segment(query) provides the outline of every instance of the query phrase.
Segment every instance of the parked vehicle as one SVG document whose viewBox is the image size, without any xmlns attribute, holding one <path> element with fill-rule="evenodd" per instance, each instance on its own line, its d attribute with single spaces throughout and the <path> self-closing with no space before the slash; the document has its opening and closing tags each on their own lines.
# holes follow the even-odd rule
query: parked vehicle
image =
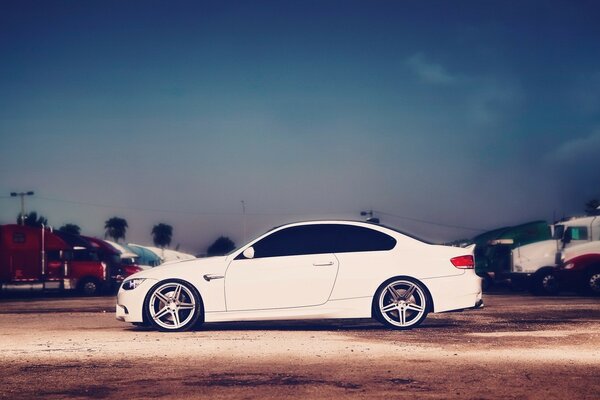
<svg viewBox="0 0 600 400">
<path fill-rule="evenodd" d="M 596 296 L 600 295 L 600 241 L 592 241 L 587 243 L 575 246 L 567 249 L 559 254 L 560 260 L 559 264 L 555 270 L 556 277 L 557 277 L 561 288 L 572 289 L 579 291 L 584 294 L 594 295 Z"/>
<path fill-rule="evenodd" d="M 568 254 L 577 252 L 577 247 L 591 242 L 600 240 L 600 216 L 589 216 L 569 219 L 555 224 L 553 228 L 554 233 L 552 239 L 538 242 L 523 246 L 517 247 L 512 250 L 511 273 L 511 279 L 514 283 L 524 285 L 537 294 L 554 294 L 558 293 L 560 286 L 555 273 L 555 268 L 559 263 L 560 259 Z"/>
<path fill-rule="evenodd" d="M 91 244 L 97 253 L 101 261 L 107 264 L 109 271 L 110 280 L 109 291 L 116 291 L 118 289 L 125 278 L 135 273 L 139 272 L 143 269 L 138 265 L 134 254 L 128 253 L 122 253 L 108 242 L 97 238 L 82 236 L 85 239 Z"/>
<path fill-rule="evenodd" d="M 54 232 L 47 228 L 39 228 L 16 225 L 2 225 L 0 229 L 0 282 L 2 290 L 78 290 L 84 294 L 89 295 L 97 294 L 109 282 L 109 278 L 106 264 L 100 261 L 96 254 L 88 249 L 89 244 L 83 240 L 64 233 Z"/>
<path fill-rule="evenodd" d="M 203 322 L 254 320 L 349 318 L 375 318 L 387 326 L 396 329 L 410 329 L 421 324 L 429 312 L 443 312 L 477 307 L 482 304 L 481 280 L 474 272 L 473 247 L 461 248 L 430 244 L 390 228 L 370 223 L 349 221 L 309 221 L 282 226 L 274 229 L 225 256 L 190 260 L 145 270 L 126 279 L 118 293 L 116 315 L 117 320 L 138 324 L 148 324 L 162 331 L 183 331 Z"/>
<path fill-rule="evenodd" d="M 514 226 L 505 227 L 486 232 L 471 239 L 476 246 L 474 255 L 476 264 L 475 269 L 476 273 L 484 279 L 484 287 L 490 286 L 493 282 L 498 281 L 506 280 L 510 278 L 511 270 L 511 253 L 514 248 L 537 242 L 548 240 L 552 238 L 551 228 L 546 221 L 534 221 Z"/>
</svg>

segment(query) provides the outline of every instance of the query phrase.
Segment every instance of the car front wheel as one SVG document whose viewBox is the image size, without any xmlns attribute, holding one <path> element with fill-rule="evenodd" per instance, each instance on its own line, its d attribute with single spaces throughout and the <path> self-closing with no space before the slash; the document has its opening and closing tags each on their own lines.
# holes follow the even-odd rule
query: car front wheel
<svg viewBox="0 0 600 400">
<path fill-rule="evenodd" d="M 429 308 L 429 299 L 425 290 L 421 284 L 411 279 L 399 278 L 387 282 L 379 288 L 375 296 L 374 313 L 378 320 L 389 327 L 402 330 L 409 329 L 419 325 L 426 318 Z"/>
<path fill-rule="evenodd" d="M 158 283 L 149 291 L 144 303 L 144 309 L 146 314 L 146 318 L 152 326 L 162 331 L 168 331 L 175 332 L 188 330 L 198 323 L 203 313 L 203 309 L 199 293 L 192 285 L 186 282 L 177 280 L 172 280 Z"/>
<path fill-rule="evenodd" d="M 536 295 L 555 295 L 559 293 L 559 283 L 555 275 L 552 270 L 548 269 L 537 272 L 532 278 L 531 287 L 531 292 Z"/>
</svg>

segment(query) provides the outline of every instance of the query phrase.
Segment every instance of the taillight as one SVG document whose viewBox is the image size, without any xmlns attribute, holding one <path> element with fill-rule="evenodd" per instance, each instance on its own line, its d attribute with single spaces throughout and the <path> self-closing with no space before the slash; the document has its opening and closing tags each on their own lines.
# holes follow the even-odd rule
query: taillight
<svg viewBox="0 0 600 400">
<path fill-rule="evenodd" d="M 129 265 L 123 267 L 124 273 L 125 276 L 129 276 L 134 274 L 135 273 L 142 271 L 142 270 L 143 269 L 136 265 Z"/>
<path fill-rule="evenodd" d="M 455 257 L 450 260 L 453 265 L 457 268 L 462 269 L 473 269 L 475 264 L 474 259 L 472 255 L 465 255 L 463 256 Z"/>
</svg>

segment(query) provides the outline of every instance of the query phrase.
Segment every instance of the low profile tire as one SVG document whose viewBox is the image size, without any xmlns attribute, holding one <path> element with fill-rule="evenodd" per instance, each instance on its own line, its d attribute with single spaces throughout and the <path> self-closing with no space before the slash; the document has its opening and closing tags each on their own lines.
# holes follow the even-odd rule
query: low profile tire
<svg viewBox="0 0 600 400">
<path fill-rule="evenodd" d="M 93 279 L 84 279 L 84 280 L 80 282 L 78 288 L 80 293 L 85 296 L 95 296 L 99 294 L 100 292 L 100 284 L 97 280 Z"/>
<path fill-rule="evenodd" d="M 161 331 L 178 332 L 189 330 L 200 322 L 203 314 L 203 307 L 199 293 L 192 285 L 184 281 L 178 280 L 161 281 L 153 287 L 148 293 L 144 302 L 144 311 L 146 315 L 146 319 L 152 326 Z"/>
<path fill-rule="evenodd" d="M 559 292 L 559 284 L 558 280 L 552 270 L 548 269 L 549 270 L 544 270 L 537 273 L 532 277 L 531 288 L 531 292 L 536 295 L 557 295 Z"/>
<path fill-rule="evenodd" d="M 416 281 L 408 278 L 397 278 L 388 281 L 381 286 L 375 294 L 374 303 L 374 315 L 376 319 L 391 328 L 401 330 L 411 329 L 421 324 L 426 317 L 430 307 L 430 300 L 424 287 Z"/>
</svg>

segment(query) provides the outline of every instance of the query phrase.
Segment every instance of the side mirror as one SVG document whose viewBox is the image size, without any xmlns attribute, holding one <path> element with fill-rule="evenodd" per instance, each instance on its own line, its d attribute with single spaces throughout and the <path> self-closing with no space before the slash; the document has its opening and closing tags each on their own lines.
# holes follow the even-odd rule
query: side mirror
<svg viewBox="0 0 600 400">
<path fill-rule="evenodd" d="M 253 259 L 255 254 L 254 248 L 252 247 L 248 247 L 248 248 L 244 250 L 243 255 L 246 259 Z"/>
<path fill-rule="evenodd" d="M 571 242 L 572 238 L 572 230 L 569 228 L 567 228 L 561 240 L 563 244 L 564 245 L 565 245 Z"/>
</svg>

